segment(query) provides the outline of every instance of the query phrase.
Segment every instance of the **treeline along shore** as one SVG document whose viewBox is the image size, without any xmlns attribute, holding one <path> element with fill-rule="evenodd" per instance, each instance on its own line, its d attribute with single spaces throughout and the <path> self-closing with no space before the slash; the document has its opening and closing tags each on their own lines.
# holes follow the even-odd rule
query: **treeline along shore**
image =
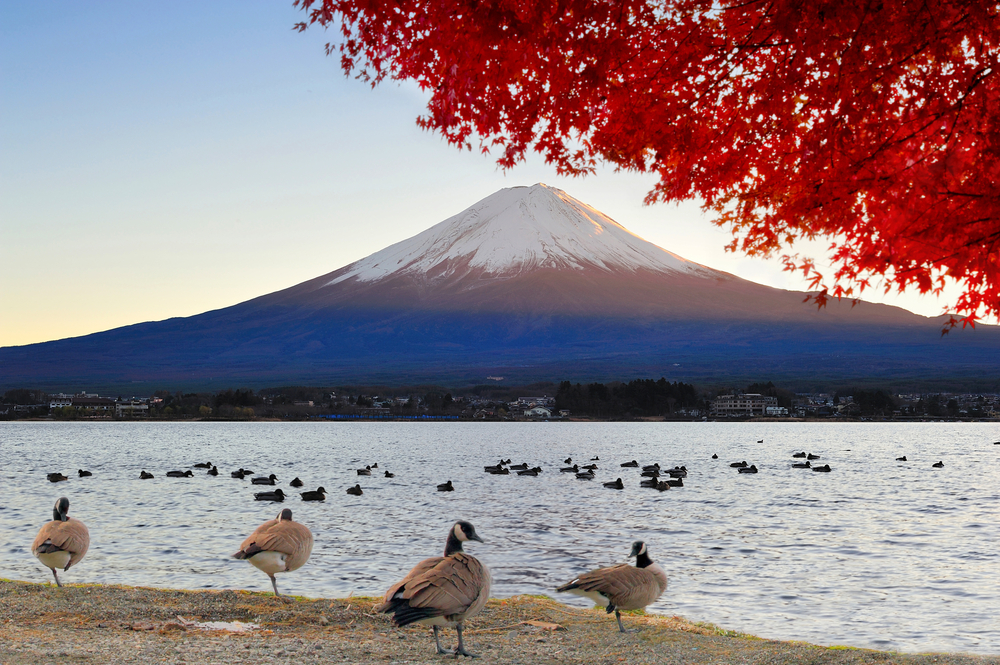
<svg viewBox="0 0 1000 665">
<path fill-rule="evenodd" d="M 521 386 L 479 385 L 456 390 L 438 386 L 363 386 L 329 387 L 289 386 L 261 389 L 233 388 L 212 392 L 157 391 L 150 395 L 130 396 L 86 392 L 54 393 L 28 388 L 8 389 L 0 399 L 0 419 L 107 420 L 299 420 L 326 418 L 332 420 L 557 420 L 736 420 L 766 417 L 778 419 L 917 420 L 1000 420 L 1000 393 L 927 391 L 907 392 L 902 388 L 863 386 L 832 387 L 818 392 L 797 392 L 769 381 L 739 386 L 700 386 L 661 378 L 606 382 L 545 382 Z"/>
<path fill-rule="evenodd" d="M 428 627 L 393 628 L 388 616 L 372 610 L 381 599 L 356 597 L 340 599 L 296 598 L 288 604 L 272 595 L 242 591 L 192 591 L 99 585 L 52 586 L 0 579 L 0 664 L 15 665 L 98 663 L 252 664 L 271 663 L 439 663 L 444 658 L 428 648 Z M 674 617 L 638 614 L 629 619 L 640 631 L 621 635 L 605 612 L 568 607 L 547 598 L 520 596 L 491 600 L 483 612 L 468 623 L 466 634 L 475 644 L 482 663 L 627 663 L 631 665 L 750 663 L 764 665 L 807 664 L 996 665 L 998 657 L 949 654 L 905 654 L 761 639 Z"/>
</svg>

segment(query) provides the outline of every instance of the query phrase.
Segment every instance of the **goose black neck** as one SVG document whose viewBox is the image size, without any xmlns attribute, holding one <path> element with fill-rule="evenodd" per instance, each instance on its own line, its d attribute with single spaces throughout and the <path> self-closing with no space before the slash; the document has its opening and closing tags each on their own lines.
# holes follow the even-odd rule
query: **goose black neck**
<svg viewBox="0 0 1000 665">
<path fill-rule="evenodd" d="M 636 568 L 643 568 L 647 567 L 653 563 L 652 559 L 651 559 L 645 550 L 637 555 L 636 562 Z"/>
<path fill-rule="evenodd" d="M 446 557 L 459 552 L 463 552 L 462 541 L 457 538 L 453 530 L 449 534 L 446 544 L 444 555 Z"/>
</svg>

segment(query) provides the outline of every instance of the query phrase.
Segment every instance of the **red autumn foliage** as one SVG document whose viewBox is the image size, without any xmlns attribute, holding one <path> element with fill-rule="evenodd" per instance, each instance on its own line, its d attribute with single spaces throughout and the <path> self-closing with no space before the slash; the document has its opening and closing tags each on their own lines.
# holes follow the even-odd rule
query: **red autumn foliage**
<svg viewBox="0 0 1000 665">
<path fill-rule="evenodd" d="M 659 179 L 646 202 L 699 198 L 735 236 L 731 247 L 753 255 L 783 254 L 786 269 L 803 271 L 821 296 L 853 297 L 877 282 L 887 291 L 911 287 L 939 294 L 948 276 L 965 287 L 954 306 L 965 322 L 1000 313 L 1000 84 L 998 77 L 1000 10 L 997 3 L 950 0 L 787 0 L 714 2 L 705 0 L 295 0 L 309 17 L 297 29 L 316 23 L 340 31 L 326 52 L 340 54 L 342 68 L 375 84 L 387 78 L 413 80 L 432 95 L 419 126 L 442 133 L 451 144 L 493 152 L 505 169 L 521 161 L 529 148 L 538 151 L 563 174 L 584 174 L 601 161 L 629 171 L 655 172 Z M 836 271 L 829 290 L 811 260 L 790 252 L 796 239 L 829 238 Z"/>
</svg>

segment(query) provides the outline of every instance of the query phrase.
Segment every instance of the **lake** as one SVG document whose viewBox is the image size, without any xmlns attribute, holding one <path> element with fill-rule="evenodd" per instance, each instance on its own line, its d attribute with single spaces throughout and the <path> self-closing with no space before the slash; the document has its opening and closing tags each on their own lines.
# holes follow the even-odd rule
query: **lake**
<svg viewBox="0 0 1000 665">
<path fill-rule="evenodd" d="M 311 559 L 302 569 L 277 577 L 281 592 L 314 597 L 379 596 L 418 561 L 441 552 L 448 529 L 456 519 L 469 519 L 486 542 L 466 548 L 492 569 L 494 595 L 547 594 L 569 604 L 586 607 L 590 602 L 552 590 L 585 570 L 625 561 L 633 540 L 642 539 L 669 576 L 669 589 L 650 610 L 769 638 L 912 652 L 1000 653 L 1000 444 L 1000 425 L 988 423 L 0 423 L 0 517 L 1 577 L 48 583 L 52 576 L 30 553 L 30 543 L 60 495 L 71 498 L 70 514 L 88 524 L 93 545 L 83 561 L 60 577 L 66 583 L 102 583 L 197 589 L 236 588 L 271 591 L 267 575 L 230 556 L 258 524 L 277 515 L 279 505 L 253 501 L 253 492 L 265 489 L 229 476 L 239 466 L 277 476 L 295 520 L 309 526 L 316 540 Z M 628 460 L 688 468 L 684 487 L 662 492 L 639 487 L 639 469 L 618 467 Z M 486 475 L 482 467 L 505 457 L 545 469 L 537 478 Z M 584 464 L 599 456 L 596 481 L 582 481 L 558 471 L 567 457 Z M 791 468 L 793 452 L 818 453 L 832 473 Z M 322 485 L 330 492 L 324 503 L 304 503 L 288 482 L 298 475 L 308 491 Z M 218 478 L 196 468 L 194 478 L 167 478 L 165 473 L 208 460 L 219 467 Z M 759 474 L 739 474 L 729 463 L 745 460 L 759 467 Z M 354 469 L 378 462 L 378 475 L 359 477 Z M 601 483 L 622 477 L 626 490 L 606 490 Z M 52 485 L 45 475 L 58 470 L 71 479 Z M 452 479 L 455 492 L 436 492 L 435 485 Z M 155 474 L 154 480 L 138 480 L 142 469 Z M 364 496 L 345 494 L 360 482 Z M 93 477 L 77 478 L 77 468 L 93 471 Z"/>
</svg>

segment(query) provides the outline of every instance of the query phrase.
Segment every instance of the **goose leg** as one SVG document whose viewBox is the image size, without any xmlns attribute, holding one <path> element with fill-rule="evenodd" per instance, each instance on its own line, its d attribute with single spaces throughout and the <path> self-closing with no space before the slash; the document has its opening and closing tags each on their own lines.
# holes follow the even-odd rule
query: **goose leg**
<svg viewBox="0 0 1000 665">
<path fill-rule="evenodd" d="M 57 572 L 55 568 L 51 568 L 50 570 L 51 570 L 55 579 L 55 581 L 58 587 L 62 586 L 58 578 Z"/>
<path fill-rule="evenodd" d="M 269 575 L 270 579 L 271 579 L 275 597 L 281 600 L 286 603 L 292 603 L 291 599 L 280 595 L 277 589 L 276 582 L 274 575 Z"/>
<path fill-rule="evenodd" d="M 472 658 L 478 658 L 478 655 L 465 650 L 463 642 L 463 623 L 458 623 L 456 627 L 458 638 L 458 645 L 454 653 L 456 657 L 460 655 Z"/>
<path fill-rule="evenodd" d="M 435 640 L 436 648 L 438 654 L 451 654 L 451 652 L 445 650 L 440 646 L 439 637 L 439 628 L 436 624 L 432 626 Z"/>
<path fill-rule="evenodd" d="M 619 628 L 620 632 L 622 633 L 639 632 L 636 630 L 626 630 L 623 626 L 620 615 L 620 611 L 616 608 L 615 613 Z"/>
</svg>

